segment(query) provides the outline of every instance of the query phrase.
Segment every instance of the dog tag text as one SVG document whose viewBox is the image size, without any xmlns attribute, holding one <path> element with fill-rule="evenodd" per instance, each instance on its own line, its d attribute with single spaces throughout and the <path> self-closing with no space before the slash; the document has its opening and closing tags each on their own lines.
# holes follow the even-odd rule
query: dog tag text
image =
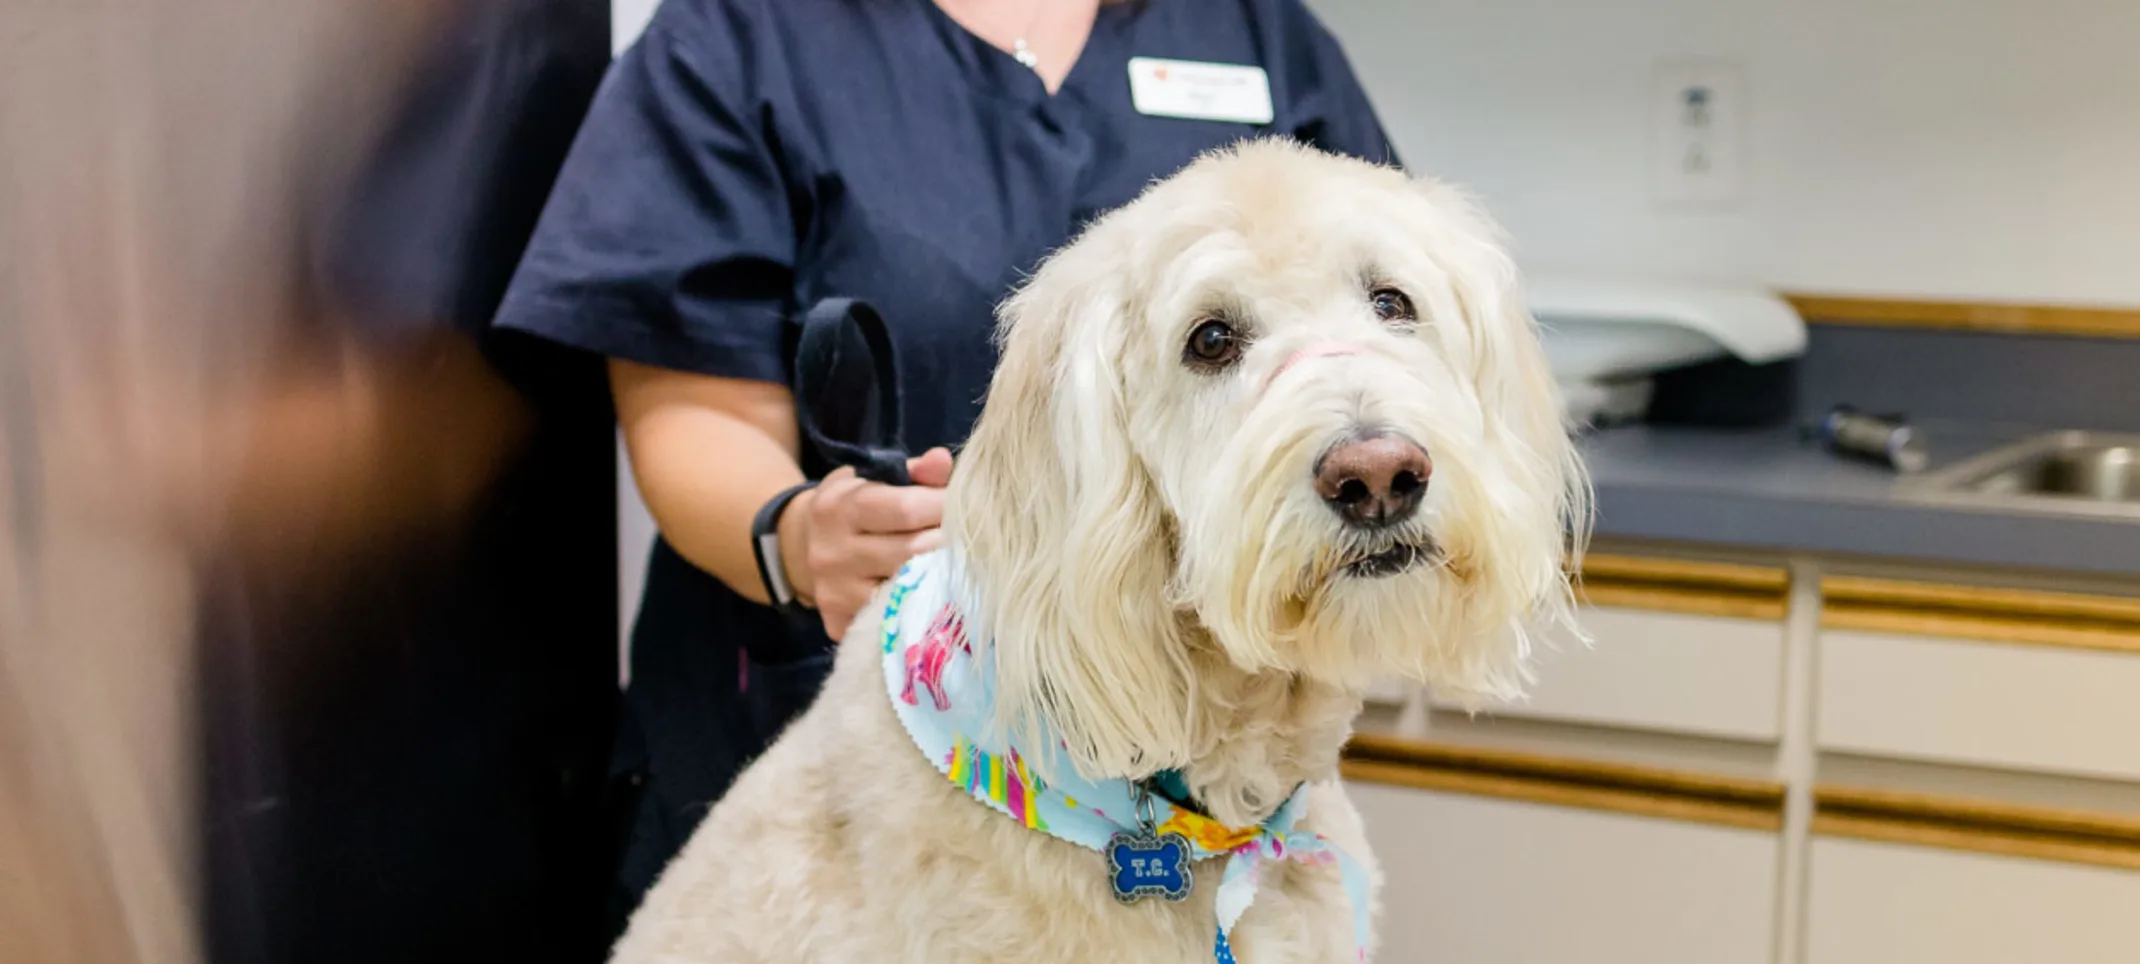
<svg viewBox="0 0 2140 964">
<path fill-rule="evenodd" d="M 1118 900 L 1128 904 L 1154 895 L 1170 901 L 1179 901 L 1188 897 L 1193 885 L 1190 848 L 1186 837 L 1173 833 L 1153 835 L 1122 832 L 1114 835 L 1107 849 L 1113 892 Z"/>
</svg>

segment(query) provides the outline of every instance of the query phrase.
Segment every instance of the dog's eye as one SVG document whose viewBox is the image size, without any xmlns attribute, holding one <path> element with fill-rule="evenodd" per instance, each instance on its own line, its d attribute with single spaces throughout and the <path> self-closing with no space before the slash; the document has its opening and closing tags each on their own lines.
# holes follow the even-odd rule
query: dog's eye
<svg viewBox="0 0 2140 964">
<path fill-rule="evenodd" d="M 1197 326 L 1191 333 L 1185 347 L 1185 361 L 1200 367 L 1219 368 L 1232 364 L 1241 355 L 1242 341 L 1237 331 L 1225 322 L 1217 320 L 1207 320 Z"/>
<path fill-rule="evenodd" d="M 1411 301 L 1407 295 L 1395 288 L 1383 287 L 1371 291 L 1371 302 L 1378 317 L 1385 322 L 1408 322 L 1416 320 L 1416 314 Z"/>
</svg>

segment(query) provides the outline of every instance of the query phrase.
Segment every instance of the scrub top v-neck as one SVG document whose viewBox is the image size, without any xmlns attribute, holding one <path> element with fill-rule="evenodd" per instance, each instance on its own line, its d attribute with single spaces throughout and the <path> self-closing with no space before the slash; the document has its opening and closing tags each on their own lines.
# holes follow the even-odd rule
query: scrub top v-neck
<svg viewBox="0 0 2140 964">
<path fill-rule="evenodd" d="M 1085 49 L 1055 94 L 1011 55 L 967 31 L 929 0 L 665 0 L 644 37 L 614 65 L 582 129 L 496 323 L 613 357 L 714 376 L 787 383 L 798 310 L 828 296 L 859 297 L 874 305 L 891 325 L 905 388 L 905 440 L 912 451 L 963 441 L 977 415 L 995 360 L 991 336 L 994 306 L 1045 255 L 1090 221 L 1207 151 L 1251 136 L 1290 136 L 1332 151 L 1395 163 L 1388 141 L 1336 42 L 1300 0 L 1136 0 L 1101 5 Z M 651 811 L 678 841 L 750 757 L 816 692 L 830 642 L 813 620 L 788 620 L 741 597 L 657 543 L 634 636 L 629 702 L 642 729 Z M 1128 63 L 1133 56 L 1254 66 L 1267 74 L 1274 117 L 1266 126 L 1144 115 L 1133 107 Z"/>
</svg>

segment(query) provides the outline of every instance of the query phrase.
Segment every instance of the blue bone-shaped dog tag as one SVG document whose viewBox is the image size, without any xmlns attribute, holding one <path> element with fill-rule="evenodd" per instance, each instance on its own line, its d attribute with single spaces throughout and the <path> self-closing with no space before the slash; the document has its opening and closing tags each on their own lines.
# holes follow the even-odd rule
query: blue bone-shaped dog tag
<svg viewBox="0 0 2140 964">
<path fill-rule="evenodd" d="M 1193 887 L 1190 846 L 1186 838 L 1176 832 L 1154 835 L 1118 832 L 1112 838 L 1107 850 L 1111 870 L 1110 879 L 1115 897 L 1123 903 L 1134 903 L 1146 897 L 1158 896 L 1170 901 L 1180 901 L 1187 898 Z"/>
</svg>

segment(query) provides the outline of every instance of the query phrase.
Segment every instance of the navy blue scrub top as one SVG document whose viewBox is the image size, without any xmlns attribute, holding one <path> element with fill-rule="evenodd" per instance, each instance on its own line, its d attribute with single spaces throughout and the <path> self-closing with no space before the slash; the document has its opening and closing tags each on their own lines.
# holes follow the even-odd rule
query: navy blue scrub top
<svg viewBox="0 0 2140 964">
<path fill-rule="evenodd" d="M 964 29 L 929 0 L 665 0 L 644 38 L 613 67 L 582 130 L 497 322 L 612 357 L 718 376 L 787 383 L 795 312 L 825 296 L 856 296 L 876 305 L 892 329 L 903 373 L 906 441 L 911 451 L 963 441 L 977 417 L 993 366 L 992 309 L 1023 275 L 1086 223 L 1210 149 L 1253 135 L 1288 134 L 1330 150 L 1394 163 L 1390 145 L 1336 42 L 1300 0 L 1131 0 L 1102 6 L 1082 56 L 1056 95 L 1006 53 Z M 688 824 L 812 694 L 823 674 L 829 642 L 813 620 L 784 621 L 657 545 L 634 639 L 631 705 L 645 729 L 653 792 Z M 1132 105 L 1127 62 L 1134 56 L 1258 65 L 1268 72 L 1276 119 L 1267 127 L 1139 115 Z"/>
</svg>

